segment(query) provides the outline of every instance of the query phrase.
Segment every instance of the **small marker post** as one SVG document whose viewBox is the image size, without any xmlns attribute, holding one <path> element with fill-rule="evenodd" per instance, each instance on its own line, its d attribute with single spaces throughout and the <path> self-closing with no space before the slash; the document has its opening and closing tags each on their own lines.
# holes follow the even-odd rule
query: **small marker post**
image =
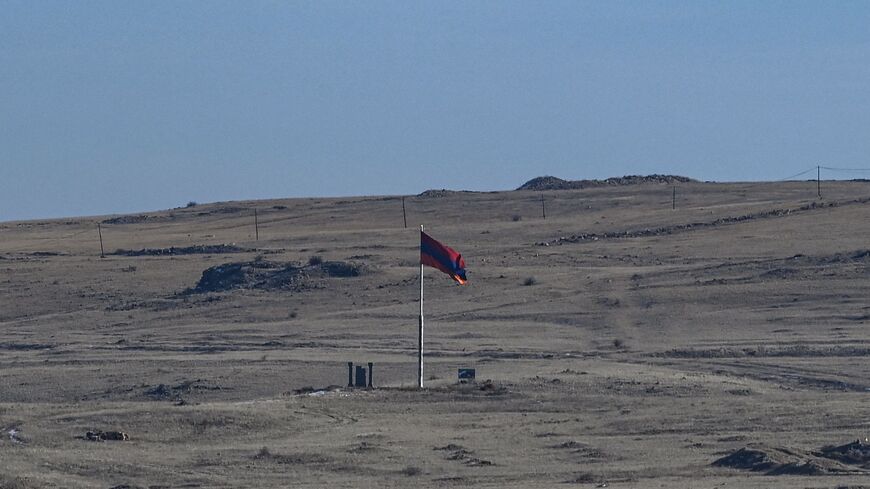
<svg viewBox="0 0 870 489">
<path fill-rule="evenodd" d="M 258 223 L 258 215 L 256 207 L 254 210 L 255 226 L 255 240 L 257 241 L 259 240 Z"/>
</svg>

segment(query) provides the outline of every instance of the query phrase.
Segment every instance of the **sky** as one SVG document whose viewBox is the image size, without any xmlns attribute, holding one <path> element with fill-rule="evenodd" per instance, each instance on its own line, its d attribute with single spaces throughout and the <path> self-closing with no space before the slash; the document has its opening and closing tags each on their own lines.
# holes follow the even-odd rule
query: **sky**
<svg viewBox="0 0 870 489">
<path fill-rule="evenodd" d="M 133 212 L 184 206 L 187 202 L 316 196 L 415 194 L 427 189 L 486 190 L 513 189 L 535 176 L 552 175 L 568 179 L 601 178 L 631 174 L 668 173 L 715 181 L 777 180 L 819 165 L 840 168 L 870 168 L 870 2 L 860 1 L 525 1 L 153 1 L 141 2 L 0 0 L 0 221 Z M 823 178 L 860 178 L 869 173 L 823 171 Z"/>
</svg>

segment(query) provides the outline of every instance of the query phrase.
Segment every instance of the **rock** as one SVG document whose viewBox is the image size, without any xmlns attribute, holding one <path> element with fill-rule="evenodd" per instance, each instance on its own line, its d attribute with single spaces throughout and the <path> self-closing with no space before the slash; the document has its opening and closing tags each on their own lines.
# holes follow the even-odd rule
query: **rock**
<svg viewBox="0 0 870 489">
<path fill-rule="evenodd" d="M 228 263 L 211 267 L 205 270 L 196 286 L 187 293 L 196 293 L 219 292 L 237 289 L 301 291 L 318 285 L 311 280 L 319 278 L 347 278 L 360 276 L 369 271 L 369 267 L 361 263 L 340 261 L 328 261 L 304 265 L 294 262 L 281 263 L 264 260 L 257 260 L 246 262 Z"/>
<path fill-rule="evenodd" d="M 128 441 L 130 438 L 128 434 L 123 432 L 117 431 L 109 431 L 105 432 L 101 431 L 88 431 L 85 435 L 85 439 L 91 441 L 99 442 L 108 441 Z"/>
</svg>

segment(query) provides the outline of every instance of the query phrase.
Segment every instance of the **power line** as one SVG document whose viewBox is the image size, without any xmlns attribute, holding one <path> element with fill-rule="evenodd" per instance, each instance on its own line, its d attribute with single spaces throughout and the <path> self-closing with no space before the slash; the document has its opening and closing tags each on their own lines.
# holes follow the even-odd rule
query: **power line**
<svg viewBox="0 0 870 489">
<path fill-rule="evenodd" d="M 814 167 L 809 169 L 791 176 L 778 180 L 776 181 L 780 182 L 790 180 L 795 178 L 806 174 L 818 169 L 818 167 Z"/>
<path fill-rule="evenodd" d="M 833 167 L 821 166 L 820 168 L 832 171 L 851 171 L 870 172 L 870 168 L 839 168 Z"/>
</svg>

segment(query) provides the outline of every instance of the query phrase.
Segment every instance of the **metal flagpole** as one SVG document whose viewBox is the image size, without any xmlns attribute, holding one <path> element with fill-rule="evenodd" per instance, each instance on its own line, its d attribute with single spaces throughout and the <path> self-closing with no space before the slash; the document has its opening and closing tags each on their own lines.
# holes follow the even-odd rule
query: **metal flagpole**
<svg viewBox="0 0 870 489">
<path fill-rule="evenodd" d="M 421 260 L 420 267 L 420 311 L 419 318 L 418 341 L 418 388 L 423 389 L 423 338 L 424 328 L 423 305 L 423 264 Z M 420 226 L 421 234 L 422 239 L 423 225 Z"/>
</svg>

